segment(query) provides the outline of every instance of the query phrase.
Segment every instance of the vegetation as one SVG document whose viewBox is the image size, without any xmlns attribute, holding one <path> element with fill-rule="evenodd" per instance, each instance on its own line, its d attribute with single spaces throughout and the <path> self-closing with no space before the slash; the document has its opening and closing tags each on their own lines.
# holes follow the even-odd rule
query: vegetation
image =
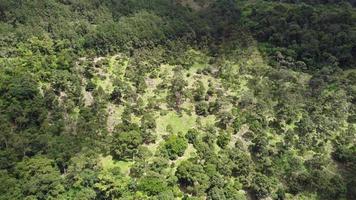
<svg viewBox="0 0 356 200">
<path fill-rule="evenodd" d="M 207 199 L 211 200 L 230 199 L 296 199 L 337 200 L 356 199 L 356 69 L 356 9 L 353 1 L 336 0 L 332 1 L 212 0 L 46 0 L 0 0 L 0 200 L 17 199 L 60 199 Z"/>
</svg>

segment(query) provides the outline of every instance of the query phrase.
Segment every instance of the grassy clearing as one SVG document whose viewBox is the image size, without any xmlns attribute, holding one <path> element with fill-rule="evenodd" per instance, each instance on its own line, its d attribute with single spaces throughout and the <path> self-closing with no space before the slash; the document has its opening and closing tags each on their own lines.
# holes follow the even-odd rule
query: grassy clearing
<svg viewBox="0 0 356 200">
<path fill-rule="evenodd" d="M 167 126 L 171 126 L 172 130 L 172 132 L 176 134 L 180 132 L 184 134 L 191 128 L 195 127 L 196 117 L 194 116 L 190 116 L 184 113 L 180 116 L 175 112 L 174 111 L 170 111 L 166 115 L 158 117 L 156 121 L 157 125 L 156 132 L 162 135 L 168 132 L 166 131 Z"/>
<path fill-rule="evenodd" d="M 129 173 L 130 167 L 132 166 L 133 162 L 125 161 L 114 161 L 112 157 L 113 156 L 108 156 L 104 157 L 100 156 L 102 157 L 99 157 L 99 161 L 101 166 L 104 170 L 109 170 L 114 168 L 115 167 L 119 167 L 121 172 L 122 173 L 128 175 Z"/>
<path fill-rule="evenodd" d="M 166 97 L 166 95 L 165 91 L 159 91 L 159 94 L 155 93 L 156 88 L 157 90 L 157 85 L 159 85 L 162 81 L 162 79 L 160 78 L 150 79 L 152 78 L 146 78 L 145 80 L 147 87 L 146 91 L 145 92 L 141 97 L 145 105 L 149 104 L 148 103 L 148 99 L 153 98 L 158 99 L 156 100 L 163 99 Z"/>
</svg>

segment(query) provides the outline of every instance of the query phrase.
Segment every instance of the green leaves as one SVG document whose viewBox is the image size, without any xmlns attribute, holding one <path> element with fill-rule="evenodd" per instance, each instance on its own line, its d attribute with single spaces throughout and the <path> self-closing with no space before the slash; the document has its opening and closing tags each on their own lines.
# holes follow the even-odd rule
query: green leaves
<svg viewBox="0 0 356 200">
<path fill-rule="evenodd" d="M 160 194 L 165 191 L 169 189 L 169 188 L 163 177 L 162 177 L 158 175 L 147 175 L 149 176 L 142 177 L 138 182 L 138 189 L 148 194 L 149 195 L 156 195 Z"/>
<path fill-rule="evenodd" d="M 259 173 L 256 173 L 253 179 L 252 187 L 257 198 L 265 198 L 273 194 L 275 194 L 277 186 L 276 180 Z"/>
<path fill-rule="evenodd" d="M 286 55 L 300 62 L 293 62 L 288 64 L 285 62 L 279 64 L 291 68 L 306 71 L 306 67 L 311 71 L 315 71 L 325 66 L 325 65 L 335 67 L 349 68 L 355 63 L 355 59 L 351 55 L 353 50 L 349 44 L 355 43 L 355 33 L 353 29 L 355 25 L 352 21 L 355 21 L 355 17 L 350 14 L 350 7 L 346 7 L 333 5 L 332 7 L 321 5 L 314 6 L 297 4 L 292 4 L 266 3 L 266 1 L 261 1 L 261 3 L 250 5 L 253 11 L 244 19 L 248 22 L 246 25 L 256 36 L 259 41 L 269 43 L 276 47 L 284 47 Z M 264 4 L 263 8 L 258 6 Z"/>
<path fill-rule="evenodd" d="M 99 196 L 103 198 L 113 199 L 122 198 L 128 192 L 127 188 L 128 184 L 128 180 L 125 176 L 125 175 L 121 173 L 121 169 L 118 167 L 114 167 L 114 168 L 102 170 L 98 175 L 98 182 L 93 187 L 99 191 Z"/>
<path fill-rule="evenodd" d="M 46 199 L 55 198 L 59 196 L 63 191 L 64 193 L 63 179 L 60 174 L 58 169 L 56 167 L 54 161 L 41 156 L 37 156 L 32 158 L 28 158 L 21 162 L 16 165 L 16 171 L 17 175 L 20 179 L 21 190 L 24 196 L 33 196 L 39 199 Z"/>
<path fill-rule="evenodd" d="M 354 9 L 344 4 L 320 5 L 311 6 L 261 0 L 251 1 L 219 0 L 215 1 L 197 0 L 187 3 L 198 6 L 191 10 L 184 6 L 185 1 L 155 0 L 47 0 L 26 0 L 18 1 L 0 0 L 0 119 L 0 200 L 17 199 L 80 199 L 209 199 L 246 199 L 248 193 L 256 198 L 291 199 L 352 199 L 355 188 L 354 129 L 355 113 L 355 70 L 340 70 L 339 66 L 346 68 L 355 64 L 354 53 L 355 34 Z"/>
<path fill-rule="evenodd" d="M 143 143 L 143 139 L 140 132 L 136 130 L 130 130 L 132 131 L 122 132 L 116 132 L 114 138 L 113 149 L 113 153 L 116 158 L 121 159 L 131 158 L 131 159 L 136 155 L 138 146 L 142 144 Z"/>
<path fill-rule="evenodd" d="M 179 157 L 183 156 L 184 153 L 188 146 L 188 144 L 187 140 L 183 137 L 175 135 L 171 135 L 170 137 L 169 135 L 161 150 L 161 151 L 163 155 L 166 155 L 170 158 L 168 159 L 174 160 L 178 158 Z"/>
<path fill-rule="evenodd" d="M 18 179 L 17 179 L 14 177 L 10 176 L 8 172 L 4 170 L 1 170 L 0 173 L 0 182 L 1 180 L 0 189 L 0 200 L 15 199 L 19 199 L 23 198 L 23 194 L 20 187 Z"/>
<path fill-rule="evenodd" d="M 176 172 L 175 175 L 177 176 L 178 180 L 182 187 L 184 187 L 187 191 L 188 192 L 198 196 L 203 194 L 201 193 L 205 192 L 203 191 L 209 187 L 209 178 L 206 174 L 202 166 L 198 164 L 193 163 L 190 161 L 183 161 L 178 167 Z"/>
</svg>

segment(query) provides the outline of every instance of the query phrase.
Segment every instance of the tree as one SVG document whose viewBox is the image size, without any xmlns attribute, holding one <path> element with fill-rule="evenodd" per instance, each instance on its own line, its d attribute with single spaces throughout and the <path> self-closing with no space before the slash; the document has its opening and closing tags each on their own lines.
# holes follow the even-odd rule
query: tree
<svg viewBox="0 0 356 200">
<path fill-rule="evenodd" d="M 195 111 L 197 115 L 206 116 L 209 114 L 209 107 L 208 102 L 207 104 L 204 100 L 204 102 L 200 102 L 196 103 L 195 107 Z"/>
<path fill-rule="evenodd" d="M 178 157 L 182 156 L 188 146 L 188 144 L 187 140 L 183 137 L 181 137 L 176 135 L 172 135 L 168 137 L 161 150 L 161 152 L 169 157 L 169 159 L 174 160 Z"/>
<path fill-rule="evenodd" d="M 121 98 L 122 96 L 121 91 L 119 87 L 115 87 L 110 96 L 110 100 L 112 101 L 116 104 L 120 104 L 121 102 Z M 90 81 L 89 83 L 91 83 Z"/>
<path fill-rule="evenodd" d="M 57 198 L 60 194 L 64 192 L 63 179 L 60 173 L 53 160 L 46 158 L 42 156 L 38 156 L 31 158 L 26 158 L 20 162 L 16 166 L 16 173 L 19 178 L 19 183 L 21 187 L 22 192 L 25 197 L 30 198 L 44 199 Z"/>
<path fill-rule="evenodd" d="M 153 115 L 149 113 L 145 113 L 141 119 L 141 127 L 144 129 L 155 129 L 156 127 L 156 121 Z"/>
<path fill-rule="evenodd" d="M 95 151 L 97 151 L 93 147 L 87 148 L 89 147 L 84 147 L 81 152 L 74 154 L 67 163 L 68 167 L 65 171 L 65 177 L 66 185 L 68 189 L 66 187 L 66 192 L 62 194 L 60 199 L 94 199 L 97 195 L 94 187 L 98 180 L 98 175 L 100 167 L 99 163 L 98 156 Z"/>
<path fill-rule="evenodd" d="M 138 189 L 148 194 L 149 195 L 157 195 L 168 190 L 169 189 L 168 186 L 163 177 L 157 174 L 153 174 L 141 178 L 138 182 Z"/>
<path fill-rule="evenodd" d="M 202 81 L 198 81 L 197 85 L 196 86 L 196 90 L 195 88 L 193 95 L 194 93 L 194 100 L 196 101 L 200 101 L 204 99 L 205 95 L 205 89 L 204 85 Z"/>
<path fill-rule="evenodd" d="M 150 165 L 150 170 L 160 174 L 162 174 L 164 170 L 166 170 L 169 166 L 169 160 L 163 157 L 157 157 L 159 158 L 154 158 L 152 163 Z"/>
<path fill-rule="evenodd" d="M 183 79 L 183 75 L 181 71 L 183 69 L 177 68 L 179 69 L 175 69 L 175 73 L 174 78 L 172 81 L 169 89 L 170 91 L 169 95 L 167 97 L 167 102 L 175 109 L 179 111 L 179 107 L 183 102 L 183 100 L 185 96 L 184 90 L 187 85 L 187 82 Z"/>
<path fill-rule="evenodd" d="M 219 101 L 212 101 L 210 102 L 209 103 L 209 107 L 208 111 L 209 109 L 209 114 L 217 114 L 219 111 L 222 105 L 221 104 Z"/>
<path fill-rule="evenodd" d="M 221 1 L 216 1 L 212 4 L 211 8 L 212 10 L 212 20 L 216 33 L 215 33 L 217 37 L 223 38 L 227 38 L 230 36 L 233 25 L 237 23 L 238 22 L 240 18 L 241 12 L 237 5 L 236 1 L 232 0 L 219 0 Z"/>
<path fill-rule="evenodd" d="M 132 159 L 135 155 L 137 152 L 137 147 L 143 143 L 143 139 L 140 132 L 137 130 L 130 130 L 132 131 L 119 132 L 115 132 L 114 135 L 114 139 L 112 148 L 113 155 L 118 159 L 124 159 L 128 158 Z"/>
<path fill-rule="evenodd" d="M 209 186 L 209 178 L 206 174 L 202 166 L 198 164 L 195 164 L 190 161 L 182 161 L 180 165 L 179 165 L 175 174 L 176 175 L 181 186 L 185 188 L 187 192 L 191 193 L 194 195 L 201 195 Z"/>
<path fill-rule="evenodd" d="M 225 195 L 225 191 L 221 188 L 217 187 L 215 187 L 211 188 L 208 192 L 208 198 L 206 199 L 213 200 L 223 200 L 227 199 Z"/>
<path fill-rule="evenodd" d="M 251 181 L 251 177 L 253 172 L 254 172 L 254 164 L 251 159 L 249 155 L 242 151 L 236 148 L 225 148 L 219 155 L 217 162 L 217 168 L 220 173 L 226 176 L 230 176 L 235 177 L 241 183 L 245 185 L 249 185 Z"/>
<path fill-rule="evenodd" d="M 232 124 L 233 120 L 233 117 L 231 113 L 227 112 L 223 112 L 218 115 L 219 122 L 218 120 L 217 125 L 217 126 L 223 129 L 225 129 Z"/>
<path fill-rule="evenodd" d="M 188 141 L 189 143 L 193 144 L 197 142 L 197 138 L 199 134 L 199 132 L 195 129 L 190 129 L 185 135 L 185 137 Z"/>
<path fill-rule="evenodd" d="M 18 180 L 14 177 L 11 176 L 7 171 L 3 170 L 1 170 L 0 173 L 0 182 L 1 180 L 0 189 L 0 200 L 17 199 L 23 199 L 23 195 L 21 190 L 21 186 L 19 184 L 19 180 Z"/>
<path fill-rule="evenodd" d="M 46 109 L 44 109 L 44 105 L 43 97 L 39 95 L 39 92 L 37 84 L 31 75 L 25 73 L 21 74 L 17 74 L 17 72 L 14 72 L 15 74 L 11 76 L 2 76 L 0 82 L 0 92 L 1 98 L 3 102 L 1 105 L 1 110 L 6 113 L 11 123 L 12 123 L 19 129 L 25 129 L 31 126 L 38 126 L 43 120 L 46 113 Z"/>
<path fill-rule="evenodd" d="M 275 180 L 260 173 L 258 173 L 254 175 L 254 176 L 252 184 L 252 188 L 254 192 L 254 195 L 258 198 L 265 198 L 275 193 L 277 187 L 276 184 Z"/>
<path fill-rule="evenodd" d="M 225 148 L 228 143 L 230 142 L 231 138 L 231 134 L 229 133 L 221 133 L 217 138 L 217 145 L 222 148 Z"/>
<path fill-rule="evenodd" d="M 107 169 L 103 169 L 98 175 L 98 179 L 97 183 L 95 183 L 94 187 L 98 192 L 99 193 L 96 198 L 111 199 L 113 199 L 122 198 L 126 196 L 128 192 L 128 186 L 129 182 L 125 175 L 121 173 L 121 169 L 120 168 L 115 166 L 115 167 Z"/>
</svg>

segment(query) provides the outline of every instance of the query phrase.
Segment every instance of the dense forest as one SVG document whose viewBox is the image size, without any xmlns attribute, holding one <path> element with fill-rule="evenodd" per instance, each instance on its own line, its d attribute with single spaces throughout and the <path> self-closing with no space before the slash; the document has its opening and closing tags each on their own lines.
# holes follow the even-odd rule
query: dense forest
<svg viewBox="0 0 356 200">
<path fill-rule="evenodd" d="M 144 199 L 167 200 L 175 199 L 192 200 L 356 200 L 356 2 L 352 0 L 127 0 L 0 0 L 0 200 L 112 200 L 116 199 L 139 200 Z"/>
</svg>

